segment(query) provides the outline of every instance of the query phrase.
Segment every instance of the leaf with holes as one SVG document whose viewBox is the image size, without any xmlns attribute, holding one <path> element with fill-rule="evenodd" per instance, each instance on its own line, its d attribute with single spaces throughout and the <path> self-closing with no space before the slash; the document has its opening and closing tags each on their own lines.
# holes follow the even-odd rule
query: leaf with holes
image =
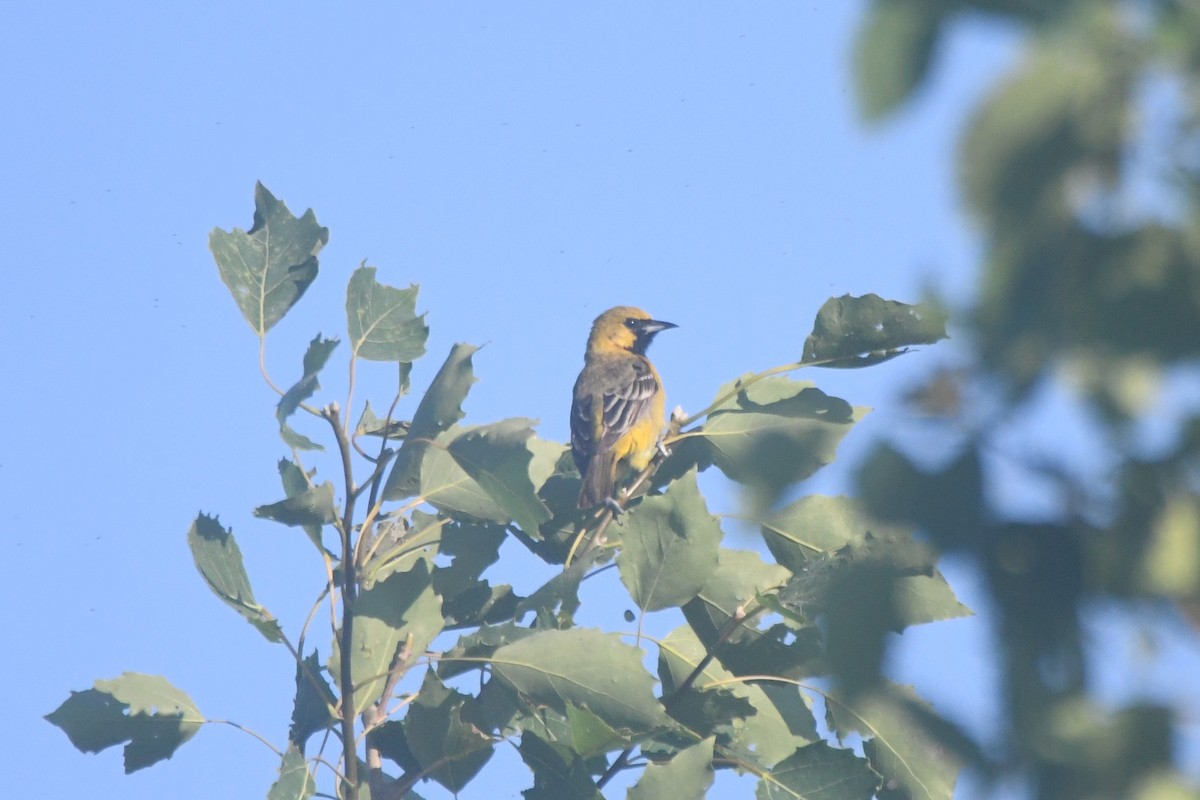
<svg viewBox="0 0 1200 800">
<path fill-rule="evenodd" d="M 212 591 L 224 602 L 244 617 L 270 641 L 276 643 L 283 641 L 283 634 L 278 622 L 265 608 L 256 602 L 242 559 L 241 552 L 230 530 L 224 529 L 216 518 L 200 514 L 189 528 L 187 539 L 197 568 Z"/>
<path fill-rule="evenodd" d="M 603 633 L 593 629 L 574 628 L 566 630 L 544 630 L 501 647 L 492 656 L 493 669 L 498 676 L 522 695 L 564 713 L 567 703 L 588 709 L 616 731 L 635 735 L 673 726 L 673 722 L 663 711 L 653 692 L 654 680 L 642 665 L 643 651 L 624 643 L 619 635 Z"/>
<path fill-rule="evenodd" d="M 311 208 L 301 218 L 297 218 L 261 184 L 256 183 L 254 224 L 248 232 L 235 228 L 231 233 L 215 228 L 210 235 L 209 246 L 222 278 L 251 328 L 260 338 L 273 327 L 301 297 L 316 278 L 318 271 L 317 255 L 328 241 L 329 230 L 318 225 Z"/>
<path fill-rule="evenodd" d="M 189 696 L 161 677 L 127 672 L 114 680 L 96 680 L 93 689 L 73 693 L 58 709 L 44 717 L 66 733 L 74 746 L 82 752 L 94 753 L 125 742 L 124 767 L 127 774 L 171 757 L 178 748 L 193 736 L 205 720 Z"/>
<path fill-rule="evenodd" d="M 353 273 L 347 287 L 346 309 L 352 356 L 372 360 L 411 363 L 424 354 L 429 330 L 424 321 L 425 315 L 417 315 L 415 309 L 418 287 L 414 285 L 402 290 L 379 283 L 375 278 L 376 268 L 362 265 Z"/>
</svg>

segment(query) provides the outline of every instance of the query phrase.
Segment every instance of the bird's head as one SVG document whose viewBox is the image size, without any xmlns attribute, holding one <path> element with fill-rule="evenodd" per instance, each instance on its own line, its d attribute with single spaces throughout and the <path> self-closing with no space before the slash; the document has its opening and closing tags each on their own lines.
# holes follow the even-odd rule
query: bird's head
<svg viewBox="0 0 1200 800">
<path fill-rule="evenodd" d="M 656 333 L 667 329 L 677 327 L 676 324 L 652 319 L 644 310 L 630 306 L 618 306 L 608 310 L 595 319 L 588 342 L 588 353 L 595 353 L 622 351 L 629 351 L 643 356 Z"/>
</svg>

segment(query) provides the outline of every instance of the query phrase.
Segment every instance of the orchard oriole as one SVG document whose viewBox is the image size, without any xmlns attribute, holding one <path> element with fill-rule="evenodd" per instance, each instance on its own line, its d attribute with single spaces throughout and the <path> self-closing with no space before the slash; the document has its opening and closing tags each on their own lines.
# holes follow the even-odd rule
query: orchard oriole
<svg viewBox="0 0 1200 800">
<path fill-rule="evenodd" d="M 603 313 L 594 321 L 585 352 L 585 364 L 574 386 L 571 420 L 572 454 L 583 479 L 577 506 L 588 508 L 612 499 L 616 481 L 625 472 L 636 472 L 646 467 L 658 446 L 664 423 L 665 395 L 660 377 L 644 353 L 656 333 L 677 325 L 652 319 L 643 310 L 628 306 L 618 306 Z"/>
</svg>

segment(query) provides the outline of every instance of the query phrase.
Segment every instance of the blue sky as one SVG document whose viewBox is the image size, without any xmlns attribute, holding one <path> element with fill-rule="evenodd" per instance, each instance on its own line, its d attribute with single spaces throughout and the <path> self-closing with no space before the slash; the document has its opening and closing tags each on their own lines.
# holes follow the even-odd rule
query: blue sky
<svg viewBox="0 0 1200 800">
<path fill-rule="evenodd" d="M 210 228 L 250 227 L 256 179 L 299 213 L 310 206 L 331 233 L 317 284 L 268 339 L 267 366 L 279 384 L 298 378 L 304 346 L 317 333 L 343 336 L 345 280 L 364 258 L 393 286 L 418 282 L 431 330 L 428 355 L 413 370 L 419 392 L 456 340 L 479 344 L 467 422 L 534 416 L 542 437 L 564 441 L 569 394 L 590 320 L 607 306 L 632 303 L 679 325 L 653 347 L 672 405 L 701 409 L 720 384 L 744 372 L 796 360 L 817 308 L 830 295 L 867 293 L 914 301 L 931 284 L 959 302 L 969 297 L 978 245 L 955 202 L 953 143 L 969 107 L 1011 59 L 1011 41 L 980 25 L 956 34 L 929 89 L 890 125 L 868 131 L 854 111 L 849 46 L 864 3 L 394 3 L 330 9 L 306 4 L 126 4 L 111 7 L 50 3 L 10 10 L 1 37 L 0 218 L 8 253 L 0 311 L 9 422 L 0 461 L 1 514 L 12 566 L 5 588 L 8 685 L 13 696 L 8 783 L 50 797 L 211 797 L 264 795 L 278 764 L 271 752 L 231 728 L 205 729 L 170 761 L 126 778 L 117 751 L 83 757 L 42 716 L 75 691 L 126 670 L 164 674 L 212 717 L 231 718 L 283 743 L 291 704 L 291 660 L 213 598 L 196 573 L 183 535 L 197 511 L 218 513 L 238 538 L 258 597 L 295 632 L 324 578 L 303 536 L 249 515 L 252 508 L 280 497 L 274 461 L 287 454 L 273 423 L 274 396 L 258 376 L 256 341 L 229 298 L 206 248 Z M 976 618 L 913 631 L 896 667 L 929 697 L 982 727 L 997 711 L 976 699 L 992 678 L 981 651 L 987 627 Z M 826 391 L 878 410 L 848 437 L 840 459 L 804 491 L 845 491 L 857 456 L 901 419 L 897 394 L 954 354 L 951 343 L 864 372 L 806 375 Z M 519 797 L 529 772 L 507 751 L 463 797 Z M 390 368 L 369 364 L 360 370 L 359 398 L 390 399 Z M 323 377 L 328 399 L 345 396 L 344 364 L 336 352 Z M 951 567 L 951 581 L 969 605 L 980 599 L 969 574 Z M 955 652 L 957 686 L 928 653 Z M 715 481 L 713 510 L 732 511 L 737 500 Z M 727 525 L 728 545 L 753 546 L 748 532 Z M 723 796 L 749 796 L 745 781 L 722 784 Z M 429 798 L 446 796 L 428 783 L 418 789 Z"/>
</svg>

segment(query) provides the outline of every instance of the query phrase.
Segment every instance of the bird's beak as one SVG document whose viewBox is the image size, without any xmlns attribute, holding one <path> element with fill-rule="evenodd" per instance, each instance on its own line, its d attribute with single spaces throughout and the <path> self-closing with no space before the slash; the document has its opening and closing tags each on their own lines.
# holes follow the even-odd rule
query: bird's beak
<svg viewBox="0 0 1200 800">
<path fill-rule="evenodd" d="M 678 327 L 676 324 L 664 321 L 654 320 L 645 320 L 638 323 L 638 328 L 643 335 L 653 335 L 661 331 Z"/>
</svg>

